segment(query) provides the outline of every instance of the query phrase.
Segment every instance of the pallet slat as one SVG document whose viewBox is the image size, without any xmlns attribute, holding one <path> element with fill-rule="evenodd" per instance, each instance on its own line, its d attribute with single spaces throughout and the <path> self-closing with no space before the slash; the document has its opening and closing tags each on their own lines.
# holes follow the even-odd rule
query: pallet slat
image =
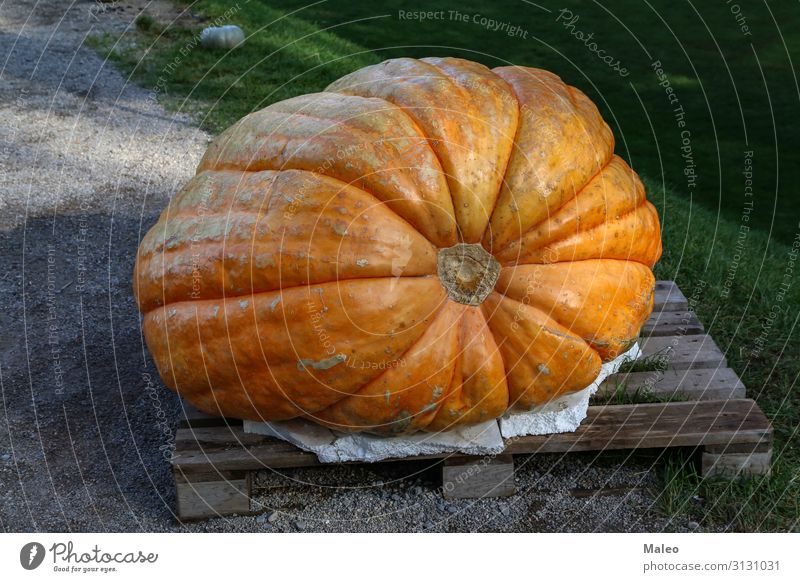
<svg viewBox="0 0 800 582">
<path fill-rule="evenodd" d="M 738 399 L 745 397 L 745 387 L 733 370 L 729 368 L 687 369 L 681 370 L 672 369 L 663 371 L 618 373 L 610 376 L 601 384 L 596 395 L 600 397 L 610 395 L 621 389 L 625 394 L 632 395 L 653 396 L 663 399 L 672 398 L 684 400 L 715 400 Z"/>
<path fill-rule="evenodd" d="M 738 399 L 725 401 L 679 402 L 646 404 L 590 406 L 587 418 L 575 432 L 540 436 L 525 436 L 507 440 L 505 454 L 555 453 L 597 450 L 651 448 L 675 446 L 726 445 L 730 444 L 760 442 L 771 438 L 771 425 L 752 399 Z M 218 427 L 204 430 L 220 432 L 214 442 L 221 443 L 228 437 L 230 446 L 224 447 L 177 451 L 173 458 L 173 467 L 185 474 L 209 470 L 209 464 L 220 471 L 253 470 L 264 468 L 285 468 L 321 465 L 315 454 L 304 452 L 288 443 L 260 435 L 261 442 L 244 447 L 236 443 L 243 433 L 240 428 Z M 452 454 L 440 454 L 404 458 L 399 460 L 412 460 L 444 458 Z M 193 430 L 182 428 L 179 432 Z"/>
<path fill-rule="evenodd" d="M 457 499 L 462 498 L 503 497 L 511 496 L 516 492 L 513 455 L 508 454 L 486 458 L 450 457 L 445 460 L 442 467 L 442 491 L 445 498 Z"/>
<path fill-rule="evenodd" d="M 683 293 L 673 281 L 657 281 L 655 286 L 654 295 L 654 311 L 686 311 L 689 307 L 689 302 Z"/>
<path fill-rule="evenodd" d="M 763 441 L 771 438 L 772 430 L 769 422 L 753 400 L 747 399 L 722 401 L 682 402 L 623 405 L 613 405 L 590 407 L 587 417 L 576 432 L 552 435 L 519 437 L 508 444 L 505 451 L 513 454 L 528 453 L 557 453 L 581 451 L 715 445 Z"/>
<path fill-rule="evenodd" d="M 725 356 L 710 336 L 702 334 L 687 336 L 646 337 L 641 342 L 642 357 L 656 359 L 664 363 L 669 367 L 678 370 L 693 368 L 709 368 L 728 367 Z"/>
<path fill-rule="evenodd" d="M 643 326 L 640 334 L 645 337 L 652 336 L 667 336 L 700 334 L 704 332 L 703 326 L 693 311 L 660 311 L 654 310 L 651 316 Z"/>
</svg>

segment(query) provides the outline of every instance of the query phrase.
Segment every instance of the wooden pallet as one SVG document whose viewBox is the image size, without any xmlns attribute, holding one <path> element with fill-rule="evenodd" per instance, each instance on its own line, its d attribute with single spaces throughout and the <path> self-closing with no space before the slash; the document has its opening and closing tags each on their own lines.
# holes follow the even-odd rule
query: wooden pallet
<svg viewBox="0 0 800 582">
<path fill-rule="evenodd" d="M 690 309 L 686 298 L 674 282 L 657 282 L 654 312 L 642 331 L 641 347 L 645 358 L 654 363 L 659 371 L 618 373 L 607 378 L 597 395 L 613 401 L 619 393 L 656 396 L 660 403 L 590 405 L 587 418 L 575 433 L 507 438 L 504 454 L 487 457 L 439 454 L 396 460 L 442 459 L 443 496 L 453 498 L 513 495 L 514 491 L 513 455 L 521 454 L 677 447 L 694 447 L 699 452 L 701 475 L 737 476 L 769 473 L 772 450 L 772 426 L 755 401 L 745 398 L 745 386 L 727 365 L 725 357 Z M 252 476 L 255 471 L 324 465 L 315 456 L 281 440 L 243 432 L 241 421 L 211 417 L 185 406 L 181 428 L 177 431 L 175 451 L 171 462 L 176 484 L 178 517 L 185 520 L 251 512 Z"/>
</svg>

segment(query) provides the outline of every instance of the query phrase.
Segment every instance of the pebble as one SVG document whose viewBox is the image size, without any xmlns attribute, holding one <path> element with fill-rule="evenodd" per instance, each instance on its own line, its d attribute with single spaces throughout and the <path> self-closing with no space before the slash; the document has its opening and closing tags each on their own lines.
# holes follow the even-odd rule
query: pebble
<svg viewBox="0 0 800 582">
<path fill-rule="evenodd" d="M 304 521 L 300 520 L 296 520 L 298 521 L 295 521 L 295 526 L 298 530 L 302 530 L 301 531 L 306 529 L 307 525 Z"/>
<path fill-rule="evenodd" d="M 452 514 L 454 514 L 458 512 L 460 510 L 455 506 L 451 505 L 447 507 L 447 511 Z"/>
<path fill-rule="evenodd" d="M 9 454 L 3 454 L 2 457 L 0 457 L 4 461 L 8 461 L 11 459 L 11 455 Z"/>
<path fill-rule="evenodd" d="M 270 523 L 274 523 L 278 518 L 280 514 L 276 511 L 269 513 L 268 520 Z"/>
<path fill-rule="evenodd" d="M 501 505 L 500 512 L 505 516 L 509 516 L 510 514 L 510 510 L 508 506 L 507 505 L 503 505 L 502 507 Z"/>
<path fill-rule="evenodd" d="M 687 527 L 691 530 L 695 530 L 699 528 L 700 526 L 700 524 L 698 522 L 694 521 L 690 521 L 687 523 Z"/>
</svg>

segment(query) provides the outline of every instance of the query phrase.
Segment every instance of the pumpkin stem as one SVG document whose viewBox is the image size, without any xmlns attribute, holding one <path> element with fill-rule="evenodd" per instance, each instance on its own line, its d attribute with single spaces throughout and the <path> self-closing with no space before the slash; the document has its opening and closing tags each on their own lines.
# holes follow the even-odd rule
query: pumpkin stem
<svg viewBox="0 0 800 582">
<path fill-rule="evenodd" d="M 500 274 L 500 263 L 479 244 L 473 244 L 459 243 L 452 247 L 442 249 L 438 252 L 437 261 L 439 278 L 449 297 L 453 300 L 460 303 L 473 306 L 480 305 L 493 290 Z"/>
</svg>

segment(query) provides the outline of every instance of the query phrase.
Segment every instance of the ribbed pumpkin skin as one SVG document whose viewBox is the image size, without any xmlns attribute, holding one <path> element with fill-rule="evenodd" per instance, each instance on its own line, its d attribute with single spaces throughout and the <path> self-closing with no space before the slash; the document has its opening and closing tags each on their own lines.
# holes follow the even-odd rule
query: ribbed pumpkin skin
<svg viewBox="0 0 800 582">
<path fill-rule="evenodd" d="M 338 429 L 390 433 L 442 430 L 495 418 L 509 409 L 533 409 L 558 396 L 584 388 L 597 376 L 601 364 L 628 350 L 651 311 L 654 283 L 651 268 L 661 255 L 659 220 L 637 175 L 613 151 L 615 140 L 588 97 L 547 71 L 520 67 L 489 68 L 457 58 L 394 59 L 353 73 L 333 83 L 325 92 L 286 100 L 249 115 L 224 132 L 211 144 L 193 179 L 181 190 L 139 245 L 134 284 L 147 344 L 165 383 L 203 411 L 239 418 L 273 421 L 301 417 Z M 494 290 L 477 307 L 451 300 L 437 273 L 437 252 L 460 243 L 480 244 L 502 265 Z"/>
</svg>

